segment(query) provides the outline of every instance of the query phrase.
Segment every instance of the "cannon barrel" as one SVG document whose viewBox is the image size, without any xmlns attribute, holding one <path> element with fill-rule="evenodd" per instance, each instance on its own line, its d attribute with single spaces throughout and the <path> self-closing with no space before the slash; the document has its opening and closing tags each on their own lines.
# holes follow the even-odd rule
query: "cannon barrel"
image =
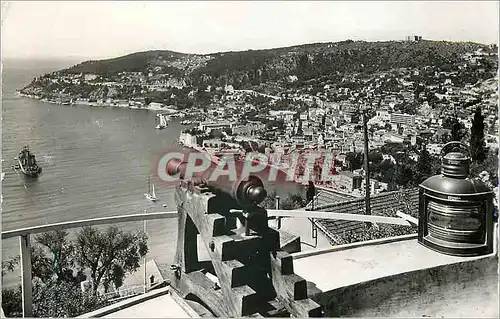
<svg viewBox="0 0 500 319">
<path fill-rule="evenodd" d="M 221 192 L 230 196 L 236 200 L 241 206 L 251 206 L 259 204 L 266 198 L 267 194 L 262 181 L 260 178 L 254 175 L 250 175 L 246 178 L 242 178 L 241 175 L 236 174 L 236 179 L 231 180 L 230 175 L 223 175 L 219 176 L 215 179 L 213 175 L 218 166 L 217 164 L 212 161 L 210 167 L 202 172 L 194 173 L 189 180 L 195 184 L 203 184 L 207 186 L 215 193 Z M 186 177 L 187 162 L 179 159 L 170 159 L 166 165 L 166 171 L 170 176 L 174 176 L 178 175 L 184 181 Z M 240 168 L 236 170 L 241 173 L 241 168 L 245 164 L 241 161 L 235 161 L 235 166 Z"/>
</svg>

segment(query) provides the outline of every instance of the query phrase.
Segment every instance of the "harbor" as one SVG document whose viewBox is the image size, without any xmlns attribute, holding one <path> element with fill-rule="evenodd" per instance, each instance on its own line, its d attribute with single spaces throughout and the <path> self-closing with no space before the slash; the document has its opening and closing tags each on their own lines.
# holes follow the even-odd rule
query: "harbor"
<svg viewBox="0 0 500 319">
<path fill-rule="evenodd" d="M 143 194 L 147 188 L 147 178 L 151 165 L 151 158 L 158 152 L 175 145 L 182 128 L 178 120 L 172 120 L 166 130 L 155 130 L 155 113 L 145 110 L 113 108 L 97 108 L 84 105 L 69 106 L 46 103 L 33 99 L 19 98 L 14 91 L 32 78 L 49 70 L 35 67 L 24 73 L 25 63 L 15 65 L 5 63 L 4 76 L 3 116 L 7 119 L 2 122 L 3 136 L 2 227 L 3 231 L 52 223 L 100 217 L 162 211 L 175 209 L 172 189 L 159 188 L 155 189 L 159 201 L 155 203 L 145 199 Z M 175 246 L 176 224 L 171 221 L 160 221 L 148 226 L 148 232 L 151 236 L 149 257 L 167 263 L 170 254 Z M 39 179 L 28 179 L 10 168 L 23 145 L 21 141 L 26 141 L 35 152 L 37 163 L 44 169 Z M 19 254 L 17 240 L 7 239 L 2 241 L 2 255 L 4 260 Z M 3 277 L 3 288 L 19 284 L 19 270 Z M 119 226 L 126 230 L 142 230 L 142 223 L 126 223 Z M 37 117 L 27 117 L 26 114 L 36 114 Z"/>
</svg>

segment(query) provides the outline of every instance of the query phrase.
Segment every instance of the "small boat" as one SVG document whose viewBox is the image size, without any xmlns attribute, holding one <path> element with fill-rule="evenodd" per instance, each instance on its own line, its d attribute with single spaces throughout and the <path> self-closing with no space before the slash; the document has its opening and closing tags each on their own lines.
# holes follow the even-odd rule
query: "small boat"
<svg viewBox="0 0 500 319">
<path fill-rule="evenodd" d="M 153 182 L 152 189 L 151 188 L 150 178 L 148 176 L 148 193 L 144 193 L 144 196 L 149 200 L 153 202 L 157 201 L 157 197 L 156 197 L 154 184 Z"/>
<path fill-rule="evenodd" d="M 157 116 L 159 119 L 159 123 L 157 124 L 155 128 L 158 129 L 163 129 L 168 127 L 167 119 L 166 119 L 165 115 L 161 114 L 157 114 Z"/>
<path fill-rule="evenodd" d="M 5 172 L 2 172 L 1 175 L 1 181 L 3 181 L 5 176 Z"/>
<path fill-rule="evenodd" d="M 18 157 L 17 156 L 18 165 L 15 166 L 16 169 L 20 169 L 24 175 L 31 177 L 36 177 L 42 172 L 42 168 L 38 166 L 35 158 L 35 154 L 31 153 L 28 146 L 24 146 L 20 153 Z"/>
</svg>

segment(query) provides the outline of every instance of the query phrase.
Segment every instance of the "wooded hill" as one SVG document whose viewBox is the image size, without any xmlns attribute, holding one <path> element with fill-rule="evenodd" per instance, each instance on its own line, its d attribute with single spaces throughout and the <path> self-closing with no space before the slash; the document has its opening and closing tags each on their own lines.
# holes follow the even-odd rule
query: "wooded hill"
<svg viewBox="0 0 500 319">
<path fill-rule="evenodd" d="M 122 72 L 134 72 L 170 74 L 184 78 L 190 85 L 209 84 L 223 85 L 230 84 L 238 86 L 256 85 L 270 81 L 278 81 L 289 75 L 295 75 L 302 81 L 327 75 L 349 73 L 373 73 L 397 68 L 435 66 L 443 70 L 454 69 L 465 53 L 474 51 L 481 48 L 487 52 L 491 49 L 486 45 L 468 42 L 422 41 L 414 42 L 400 41 L 374 42 L 354 41 L 348 40 L 334 43 L 320 43 L 262 50 L 251 50 L 235 52 L 225 52 L 202 55 L 189 54 L 160 50 L 135 53 L 112 59 L 84 62 L 62 71 L 64 73 L 92 73 L 104 75 L 111 75 Z"/>
</svg>

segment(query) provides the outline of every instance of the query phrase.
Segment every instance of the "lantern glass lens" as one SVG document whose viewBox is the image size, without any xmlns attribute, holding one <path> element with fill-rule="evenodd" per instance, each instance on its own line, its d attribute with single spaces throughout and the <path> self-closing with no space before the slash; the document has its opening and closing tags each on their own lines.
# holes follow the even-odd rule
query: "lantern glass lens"
<svg viewBox="0 0 500 319">
<path fill-rule="evenodd" d="M 431 236 L 445 240 L 449 240 L 457 242 L 474 242 L 483 240 L 483 236 L 484 232 L 482 231 L 483 225 L 482 219 L 483 207 L 480 205 L 455 205 L 453 206 L 435 202 L 429 202 L 427 207 L 428 211 L 428 231 Z"/>
<path fill-rule="evenodd" d="M 443 215 L 432 211 L 430 211 L 429 218 L 429 222 L 436 226 L 446 229 L 459 230 L 475 230 L 479 229 L 481 225 L 481 221 L 478 215 L 473 215 L 466 217 L 462 217 L 460 218 Z"/>
</svg>

